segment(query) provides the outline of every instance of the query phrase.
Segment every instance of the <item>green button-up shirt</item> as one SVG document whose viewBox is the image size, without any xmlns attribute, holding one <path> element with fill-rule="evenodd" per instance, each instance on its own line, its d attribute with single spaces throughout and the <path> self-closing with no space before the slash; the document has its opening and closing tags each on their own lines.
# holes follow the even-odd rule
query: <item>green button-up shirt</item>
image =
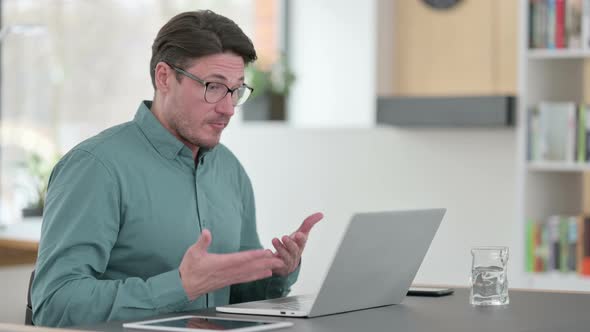
<svg viewBox="0 0 590 332">
<path fill-rule="evenodd" d="M 201 149 L 195 162 L 191 150 L 166 130 L 150 111 L 151 102 L 142 102 L 133 121 L 113 127 L 81 143 L 65 155 L 55 167 L 49 182 L 35 277 L 32 288 L 33 320 L 36 325 L 61 326 L 88 324 L 110 320 L 132 320 L 165 313 L 184 311 L 254 300 L 284 296 L 297 278 L 297 270 L 287 278 L 275 277 L 224 288 L 190 301 L 182 286 L 178 268 L 186 250 L 196 242 L 203 228 L 209 229 L 213 235 L 209 253 L 227 253 L 261 248 L 256 228 L 254 197 L 250 180 L 236 157 L 222 144 L 208 151 Z"/>
</svg>

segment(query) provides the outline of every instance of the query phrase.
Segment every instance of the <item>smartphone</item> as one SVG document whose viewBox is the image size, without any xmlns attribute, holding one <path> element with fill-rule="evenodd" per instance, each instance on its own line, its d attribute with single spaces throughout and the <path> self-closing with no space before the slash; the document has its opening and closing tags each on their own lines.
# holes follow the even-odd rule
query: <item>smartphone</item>
<svg viewBox="0 0 590 332">
<path fill-rule="evenodd" d="M 407 293 L 408 296 L 423 296 L 438 297 L 447 295 L 451 295 L 454 291 L 454 289 L 452 288 L 448 288 L 426 287 L 410 287 Z"/>
</svg>

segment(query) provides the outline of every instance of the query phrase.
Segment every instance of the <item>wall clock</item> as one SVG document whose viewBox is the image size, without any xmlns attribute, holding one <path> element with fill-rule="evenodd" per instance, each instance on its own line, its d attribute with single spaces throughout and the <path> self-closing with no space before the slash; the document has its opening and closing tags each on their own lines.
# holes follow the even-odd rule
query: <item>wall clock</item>
<svg viewBox="0 0 590 332">
<path fill-rule="evenodd" d="M 458 4 L 461 0 L 423 0 L 424 3 L 433 8 L 441 10 L 444 9 L 449 9 L 453 7 Z"/>
</svg>

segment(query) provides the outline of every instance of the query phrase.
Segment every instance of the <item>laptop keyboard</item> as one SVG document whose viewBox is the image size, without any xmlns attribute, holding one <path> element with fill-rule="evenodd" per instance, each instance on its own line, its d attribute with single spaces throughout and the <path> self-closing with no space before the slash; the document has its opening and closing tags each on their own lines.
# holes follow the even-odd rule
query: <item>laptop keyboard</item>
<svg viewBox="0 0 590 332">
<path fill-rule="evenodd" d="M 297 296 L 293 296 L 268 300 L 267 304 L 271 304 L 273 309 L 282 310 L 290 310 L 303 311 L 308 310 L 311 306 L 314 300 L 315 296 L 313 295 L 301 295 Z"/>
</svg>

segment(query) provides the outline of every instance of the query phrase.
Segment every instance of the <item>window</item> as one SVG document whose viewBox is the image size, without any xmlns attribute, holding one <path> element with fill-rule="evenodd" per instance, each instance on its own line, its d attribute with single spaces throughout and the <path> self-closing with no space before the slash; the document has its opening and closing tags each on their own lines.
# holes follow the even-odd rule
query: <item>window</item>
<svg viewBox="0 0 590 332">
<path fill-rule="evenodd" d="M 51 162 L 54 156 L 62 154 L 84 139 L 112 126 L 132 119 L 141 99 L 152 99 L 153 91 L 149 75 L 149 64 L 152 43 L 160 27 L 173 16 L 186 10 L 211 9 L 234 20 L 253 40 L 262 61 L 272 61 L 278 52 L 277 26 L 282 17 L 279 13 L 281 1 L 274 0 L 21 0 L 0 0 L 2 24 L 7 32 L 1 42 L 2 60 L 0 71 L 2 76 L 0 116 L 0 223 L 20 219 L 21 209 L 36 200 L 35 189 L 40 184 L 31 179 L 31 156 L 40 156 L 41 160 Z"/>
</svg>

